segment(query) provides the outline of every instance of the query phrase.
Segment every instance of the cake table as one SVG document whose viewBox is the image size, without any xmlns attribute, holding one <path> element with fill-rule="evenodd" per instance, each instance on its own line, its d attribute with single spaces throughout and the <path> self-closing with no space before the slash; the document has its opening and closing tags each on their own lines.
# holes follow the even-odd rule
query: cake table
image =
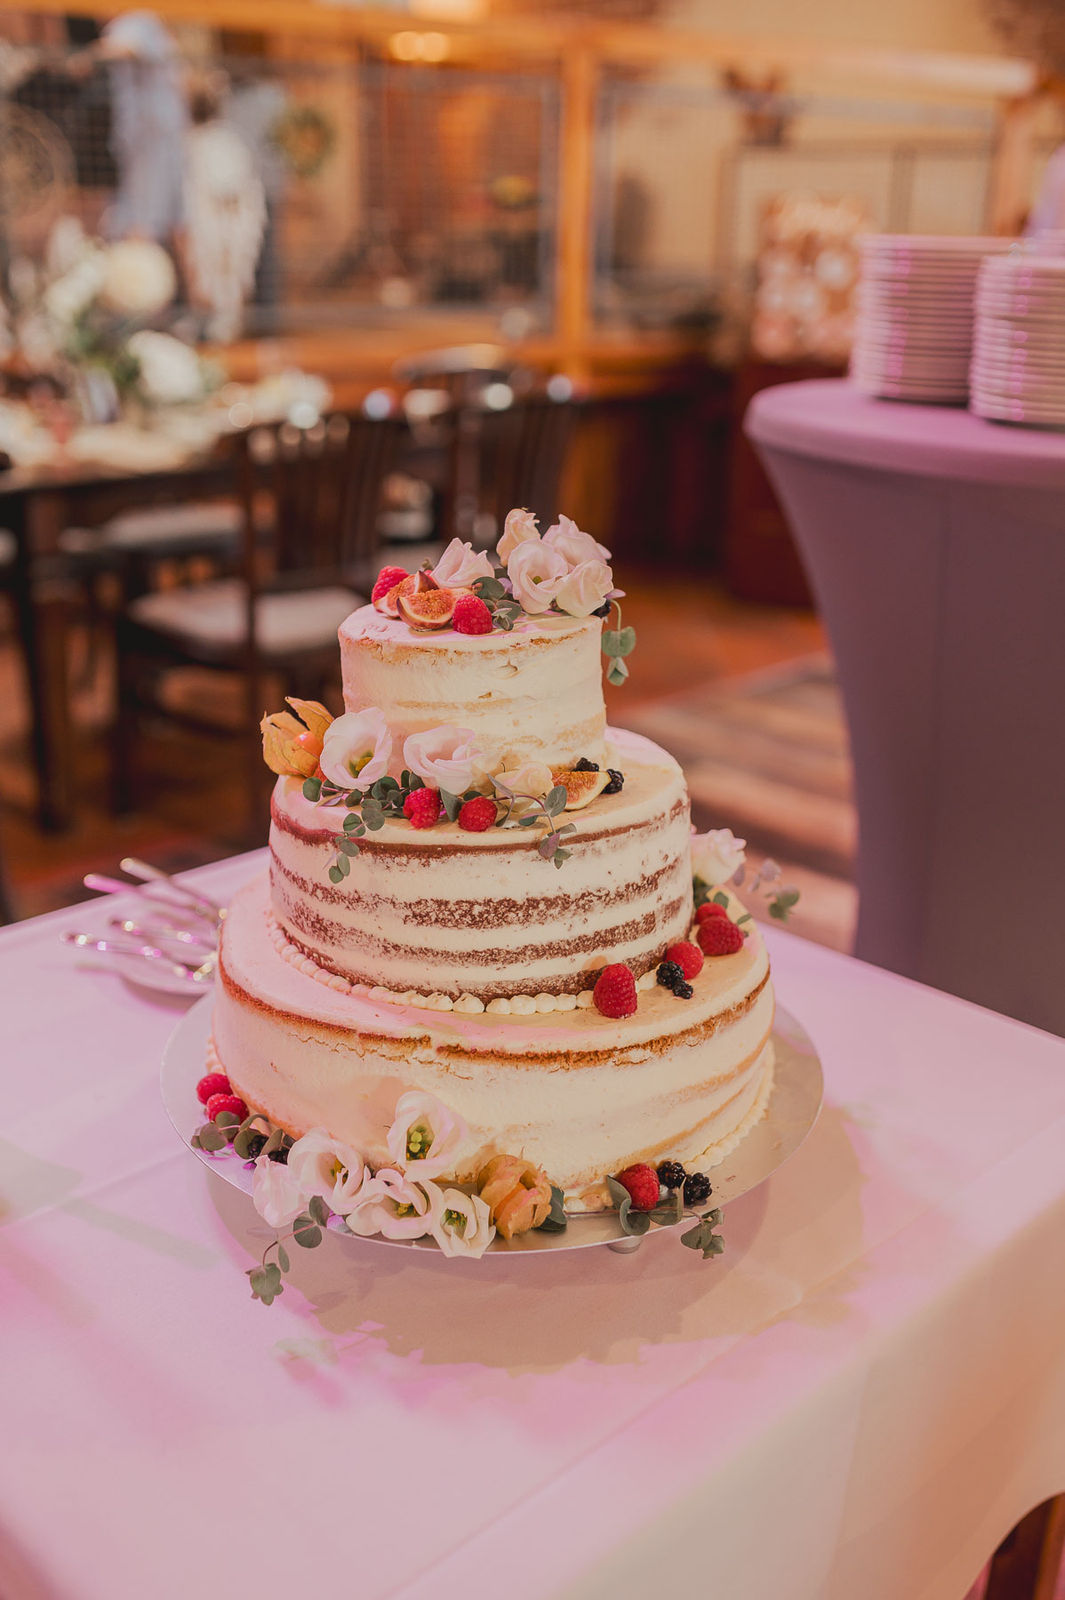
<svg viewBox="0 0 1065 1600">
<path fill-rule="evenodd" d="M 0 932 L 7 1070 L 0 1150 L 0 1416 L 0 1591 L 6 1600 L 163 1600 L 344 1592 L 366 1600 L 452 1600 L 488 1592 L 516 1600 L 716 1593 L 734 1600 L 958 1600 L 999 1539 L 1034 1504 L 1065 1487 L 1065 1041 L 769 929 L 778 995 L 816 1039 L 827 1079 L 826 1109 L 805 1145 L 767 1184 L 726 1208 L 724 1257 L 704 1265 L 665 1231 L 628 1257 L 601 1250 L 465 1261 L 334 1238 L 295 1262 L 284 1295 L 269 1309 L 251 1300 L 243 1274 L 265 1233 L 247 1198 L 204 1171 L 169 1128 L 159 1091 L 159 1059 L 181 1007 L 131 987 L 58 941 L 64 926 L 101 927 L 120 908 L 108 902 L 42 918 Z M 244 857 L 193 875 L 206 891 L 223 898 L 263 869 L 261 857 Z"/>
<path fill-rule="evenodd" d="M 1065 743 L 1059 735 L 1065 690 L 1065 434 L 993 424 L 963 410 L 869 399 L 843 380 L 818 380 L 768 389 L 754 399 L 745 422 L 788 513 L 834 647 L 849 724 L 859 818 L 859 917 L 855 950 L 865 959 L 1057 1032 L 1065 1034 L 1065 943 L 1056 892 L 1065 871 Z"/>
</svg>

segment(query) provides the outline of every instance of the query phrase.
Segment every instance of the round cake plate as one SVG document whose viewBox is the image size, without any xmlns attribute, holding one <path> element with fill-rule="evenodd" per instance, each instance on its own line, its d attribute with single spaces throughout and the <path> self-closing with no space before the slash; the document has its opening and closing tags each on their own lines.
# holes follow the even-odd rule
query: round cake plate
<svg viewBox="0 0 1065 1600">
<path fill-rule="evenodd" d="M 806 1031 L 791 1014 L 777 1006 L 773 1035 L 776 1055 L 773 1087 L 765 1115 L 717 1165 L 707 1169 L 714 1188 L 709 1204 L 722 1207 L 764 1182 L 799 1148 L 814 1125 L 823 1099 L 823 1078 L 819 1057 Z M 206 995 L 178 1023 L 167 1044 L 162 1061 L 161 1086 L 165 1108 L 174 1127 L 194 1155 L 225 1181 L 251 1196 L 253 1172 L 229 1150 L 215 1155 L 192 1146 L 191 1138 L 204 1119 L 194 1086 L 203 1075 L 211 1030 L 212 996 Z M 515 1254 L 606 1245 L 625 1254 L 637 1248 L 648 1238 L 674 1230 L 654 1227 L 644 1236 L 621 1236 L 615 1211 L 588 1214 L 571 1213 L 565 1233 L 528 1232 L 508 1242 L 496 1237 L 488 1251 Z M 362 1242 L 406 1249 L 438 1249 L 433 1240 L 392 1240 L 376 1236 Z"/>
</svg>

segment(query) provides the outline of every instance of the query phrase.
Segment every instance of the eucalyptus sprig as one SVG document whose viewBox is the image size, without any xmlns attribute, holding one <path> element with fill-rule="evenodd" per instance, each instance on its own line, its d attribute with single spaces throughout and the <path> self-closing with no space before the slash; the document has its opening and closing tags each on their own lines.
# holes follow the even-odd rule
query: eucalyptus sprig
<svg viewBox="0 0 1065 1600">
<path fill-rule="evenodd" d="M 617 1209 L 619 1224 L 624 1235 L 641 1238 L 654 1226 L 671 1227 L 680 1223 L 686 1216 L 682 1189 L 675 1190 L 650 1211 L 634 1210 L 628 1190 L 612 1176 L 606 1176 L 605 1183 Z M 700 1215 L 694 1211 L 695 1225 L 681 1236 L 681 1242 L 691 1248 L 701 1250 L 704 1260 L 722 1253 L 725 1241 L 713 1231 L 723 1218 L 719 1208 Z"/>
<path fill-rule="evenodd" d="M 543 859 L 552 861 L 559 870 L 573 852 L 562 847 L 562 838 L 577 831 L 574 822 L 557 826 L 554 819 L 564 811 L 569 797 L 564 785 L 556 785 L 543 797 L 515 791 L 497 778 L 493 781 L 497 797 L 502 797 L 507 806 L 504 814 L 497 818 L 496 826 L 501 827 L 509 821 L 515 805 L 518 801 L 529 801 L 536 809 L 532 813 L 517 818 L 517 826 L 527 828 L 544 822 L 548 832 L 538 841 L 537 850 Z"/>
<path fill-rule="evenodd" d="M 607 682 L 614 686 L 622 685 L 630 674 L 624 658 L 631 654 L 636 644 L 636 630 L 630 626 L 622 627 L 620 603 L 616 600 L 612 602 L 616 615 L 616 627 L 603 629 L 601 644 L 602 652 L 611 661 L 606 674 Z"/>
<path fill-rule="evenodd" d="M 264 1252 L 259 1267 L 246 1270 L 253 1296 L 267 1306 L 283 1292 L 282 1276 L 290 1271 L 290 1259 L 283 1241 L 288 1240 L 305 1249 L 316 1248 L 323 1240 L 325 1229 L 332 1212 L 322 1197 L 315 1195 L 309 1200 L 307 1208 L 294 1219 L 289 1231 L 272 1240 Z M 276 1250 L 276 1260 L 272 1262 L 267 1259 Z"/>
<path fill-rule="evenodd" d="M 471 586 L 474 595 L 483 601 L 490 611 L 494 624 L 504 631 L 512 631 L 515 621 L 522 613 L 522 607 L 515 601 L 502 582 L 494 577 L 481 577 L 474 580 Z"/>
<path fill-rule="evenodd" d="M 333 837 L 335 854 L 327 872 L 330 881 L 338 885 L 350 871 L 350 859 L 359 853 L 358 839 L 370 831 L 378 831 L 389 817 L 404 817 L 403 805 L 410 793 L 425 786 L 423 780 L 405 768 L 399 780 L 389 775 L 379 778 L 365 790 L 354 787 L 341 786 L 323 777 L 309 777 L 303 783 L 303 795 L 308 801 L 321 806 L 344 806 L 348 813 L 343 822 L 341 831 Z"/>
</svg>

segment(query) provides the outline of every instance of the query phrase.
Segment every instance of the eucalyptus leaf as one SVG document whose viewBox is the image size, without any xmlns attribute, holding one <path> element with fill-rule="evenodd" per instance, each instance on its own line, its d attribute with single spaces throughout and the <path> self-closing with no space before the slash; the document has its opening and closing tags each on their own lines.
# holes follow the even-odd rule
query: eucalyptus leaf
<svg viewBox="0 0 1065 1600">
<path fill-rule="evenodd" d="M 564 785 L 555 785 L 548 793 L 544 801 L 547 810 L 553 816 L 564 810 L 568 800 L 568 793 Z"/>
<path fill-rule="evenodd" d="M 625 682 L 628 676 L 628 668 L 622 660 L 613 660 L 606 674 L 607 682 L 614 686 L 619 686 Z"/>
<path fill-rule="evenodd" d="M 337 859 L 336 865 L 339 870 L 342 877 L 346 877 L 350 872 L 350 862 L 345 854 L 340 854 Z"/>
<path fill-rule="evenodd" d="M 727 895 L 720 891 L 712 895 L 712 903 L 719 905 L 727 909 L 728 903 L 728 899 Z"/>
<path fill-rule="evenodd" d="M 314 1248 L 321 1244 L 323 1235 L 321 1229 L 306 1211 L 297 1216 L 293 1223 L 293 1239 L 296 1244 L 307 1249 Z"/>
<path fill-rule="evenodd" d="M 551 859 L 554 855 L 558 844 L 557 837 L 553 832 L 539 841 L 537 846 L 538 852 L 545 860 Z"/>
<path fill-rule="evenodd" d="M 338 865 L 331 865 L 328 870 L 328 878 L 334 884 L 341 884 L 344 875 Z"/>
<path fill-rule="evenodd" d="M 346 857 L 353 857 L 359 853 L 359 846 L 355 839 L 348 837 L 340 836 L 335 841 L 336 850 Z"/>
<path fill-rule="evenodd" d="M 553 861 L 556 869 L 560 869 L 566 860 L 571 857 L 572 852 L 560 847 L 554 852 Z"/>
<path fill-rule="evenodd" d="M 286 1273 L 290 1270 L 290 1259 L 284 1246 L 279 1244 L 277 1250 L 277 1261 L 280 1268 L 281 1272 Z"/>
<path fill-rule="evenodd" d="M 703 1235 L 702 1224 L 700 1223 L 680 1236 L 680 1242 L 688 1248 L 699 1250 L 703 1250 Z"/>
<path fill-rule="evenodd" d="M 361 804 L 363 797 L 362 791 L 358 789 L 354 789 L 349 791 L 346 797 L 345 804 L 351 810 Z"/>
<path fill-rule="evenodd" d="M 321 1195 L 314 1195 L 307 1205 L 307 1214 L 323 1228 L 326 1224 L 331 1214 L 331 1210 Z"/>
<path fill-rule="evenodd" d="M 224 1133 L 212 1124 L 208 1124 L 199 1130 L 200 1147 L 211 1153 L 217 1153 L 225 1147 L 227 1142 Z"/>
<path fill-rule="evenodd" d="M 504 586 L 499 580 L 493 577 L 480 577 L 474 581 L 471 586 L 474 593 L 484 601 L 502 599 L 506 593 Z"/>
<path fill-rule="evenodd" d="M 604 1180 L 609 1193 L 615 1205 L 619 1207 L 631 1198 L 627 1189 L 613 1177 L 607 1176 Z"/>
<path fill-rule="evenodd" d="M 619 656 L 625 656 L 630 655 L 636 644 L 636 636 L 635 629 L 629 626 L 619 630 L 614 634 L 615 644 L 615 649 L 610 653 Z"/>
<path fill-rule="evenodd" d="M 518 826 L 525 828 L 533 826 L 542 820 L 541 816 L 537 813 L 525 816 L 518 819 Z"/>
<path fill-rule="evenodd" d="M 342 826 L 345 832 L 351 832 L 358 828 L 360 824 L 360 818 L 356 813 L 352 812 L 345 818 Z"/>
<path fill-rule="evenodd" d="M 316 802 L 320 799 L 322 791 L 322 779 L 314 777 L 309 777 L 304 781 L 303 788 L 303 794 L 306 799 L 312 802 Z"/>
<path fill-rule="evenodd" d="M 439 792 L 440 799 L 449 822 L 455 822 L 463 802 L 460 797 L 441 788 Z"/>
</svg>

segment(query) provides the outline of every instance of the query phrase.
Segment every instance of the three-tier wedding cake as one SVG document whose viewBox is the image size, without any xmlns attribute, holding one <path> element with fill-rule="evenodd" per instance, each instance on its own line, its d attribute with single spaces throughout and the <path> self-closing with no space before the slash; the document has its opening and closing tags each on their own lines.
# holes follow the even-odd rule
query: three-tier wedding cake
<svg viewBox="0 0 1065 1600">
<path fill-rule="evenodd" d="M 247 1107 L 296 1139 L 317 1128 L 359 1154 L 369 1173 L 395 1159 L 396 1105 L 435 1105 L 451 1132 L 426 1131 L 449 1156 L 436 1181 L 474 1186 L 494 1156 L 513 1156 L 546 1173 L 572 1213 L 611 1205 L 605 1178 L 636 1165 L 678 1162 L 692 1173 L 717 1163 L 764 1112 L 772 1086 L 774 1002 L 765 945 L 728 883 L 742 859 L 727 833 L 692 838 L 684 774 L 669 754 L 645 738 L 606 726 L 601 651 L 615 683 L 623 677 L 633 632 L 609 625 L 617 597 L 605 550 L 566 519 L 541 536 L 528 513 L 511 513 L 495 564 L 455 541 L 431 573 L 385 569 L 368 603 L 340 627 L 345 714 L 333 720 L 318 703 L 290 702 L 295 712 L 264 719 L 266 757 L 275 771 L 269 871 L 235 898 L 225 923 L 212 1036 L 218 1066 Z"/>
</svg>

